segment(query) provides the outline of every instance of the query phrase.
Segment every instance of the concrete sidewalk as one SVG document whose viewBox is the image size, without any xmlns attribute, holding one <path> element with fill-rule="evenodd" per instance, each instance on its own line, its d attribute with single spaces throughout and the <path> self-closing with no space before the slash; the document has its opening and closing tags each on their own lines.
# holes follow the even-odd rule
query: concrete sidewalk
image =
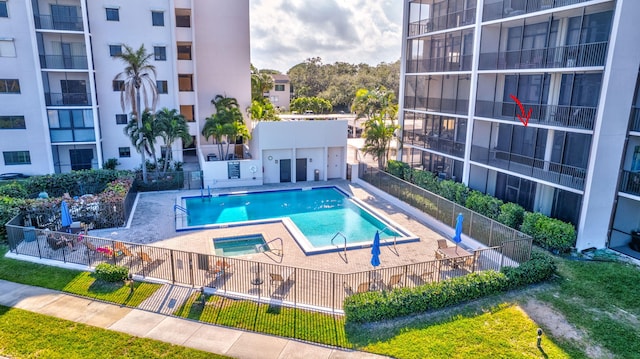
<svg viewBox="0 0 640 359">
<path fill-rule="evenodd" d="M 133 335 L 162 341 L 178 345 L 237 358 L 383 358 L 378 355 L 323 346 L 280 337 L 221 327 L 209 324 L 187 320 L 143 310 L 130 308 L 66 294 L 58 291 L 0 280 L 0 305 L 17 308 Z"/>
</svg>

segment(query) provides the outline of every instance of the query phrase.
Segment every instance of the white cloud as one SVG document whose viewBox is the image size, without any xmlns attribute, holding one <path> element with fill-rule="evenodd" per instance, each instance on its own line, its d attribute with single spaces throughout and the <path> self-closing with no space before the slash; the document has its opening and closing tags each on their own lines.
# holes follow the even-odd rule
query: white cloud
<svg viewBox="0 0 640 359">
<path fill-rule="evenodd" d="M 381 62 L 392 62 L 400 59 L 401 51 L 402 1 L 395 0 L 250 0 L 251 42 L 251 62 L 258 68 L 276 69 L 285 72 L 295 65 L 312 57 L 321 57 L 324 63 L 333 63 L 337 61 L 375 65 Z"/>
</svg>

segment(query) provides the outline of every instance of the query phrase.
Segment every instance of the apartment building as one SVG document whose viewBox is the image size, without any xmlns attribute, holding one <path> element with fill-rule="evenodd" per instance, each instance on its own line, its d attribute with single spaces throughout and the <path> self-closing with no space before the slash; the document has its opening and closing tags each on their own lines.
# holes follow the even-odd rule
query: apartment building
<svg viewBox="0 0 640 359">
<path fill-rule="evenodd" d="M 130 118 L 130 110 L 123 111 L 120 102 L 120 84 L 113 78 L 124 69 L 124 62 L 114 57 L 126 45 L 136 49 L 142 44 L 153 56 L 151 61 L 157 72 L 155 79 L 159 96 L 156 110 L 163 108 L 176 109 L 188 119 L 195 147 L 207 144 L 200 134 L 206 118 L 215 111 L 211 101 L 218 94 L 237 98 L 242 109 L 250 105 L 249 1 L 215 2 L 204 0 L 36 0 L 28 1 L 0 0 L 0 149 L 3 154 L 0 164 L 0 172 L 19 172 L 27 174 L 59 173 L 82 169 L 100 168 L 108 158 L 117 158 L 121 168 L 130 169 L 140 166 L 140 157 L 123 131 Z M 184 149 L 179 141 L 172 149 L 174 159 L 182 160 Z"/>
<path fill-rule="evenodd" d="M 640 12 L 639 0 L 419 0 L 405 2 L 400 98 L 403 147 L 398 158 L 414 167 L 436 172 L 441 177 L 463 182 L 472 188 L 521 205 L 529 211 L 536 211 L 573 223 L 578 230 L 577 249 L 613 247 L 626 248 L 630 240 L 631 230 L 640 227 L 640 192 L 633 173 L 640 171 L 639 134 L 637 81 L 640 64 L 639 27 L 635 23 Z"/>
<path fill-rule="evenodd" d="M 271 74 L 274 84 L 273 88 L 269 92 L 265 93 L 265 97 L 268 97 L 275 108 L 281 111 L 289 111 L 292 91 L 289 76 L 285 74 Z"/>
</svg>

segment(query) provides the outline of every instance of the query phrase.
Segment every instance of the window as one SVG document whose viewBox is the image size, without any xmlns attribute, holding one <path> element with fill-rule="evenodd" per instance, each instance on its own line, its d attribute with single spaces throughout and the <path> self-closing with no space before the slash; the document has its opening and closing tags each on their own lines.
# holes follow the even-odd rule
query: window
<svg viewBox="0 0 640 359">
<path fill-rule="evenodd" d="M 193 91 L 193 75 L 191 74 L 180 74 L 178 75 L 179 79 L 179 91 Z"/>
<path fill-rule="evenodd" d="M 191 43 L 178 43 L 177 46 L 178 60 L 190 60 L 192 59 L 191 50 Z"/>
<path fill-rule="evenodd" d="M 190 16 L 189 14 L 185 14 L 181 15 L 182 14 L 176 14 L 176 27 L 183 27 L 187 28 L 191 27 L 190 24 Z"/>
<path fill-rule="evenodd" d="M 20 87 L 19 80 L 17 79 L 0 79 L 0 93 L 12 93 L 19 94 L 20 92 Z"/>
<path fill-rule="evenodd" d="M 165 80 L 157 80 L 156 83 L 157 90 L 158 94 L 167 94 L 168 92 L 168 82 Z"/>
<path fill-rule="evenodd" d="M 162 46 L 154 46 L 154 59 L 158 61 L 166 61 L 166 47 Z"/>
<path fill-rule="evenodd" d="M 0 1 L 0 17 L 8 17 L 7 1 Z"/>
<path fill-rule="evenodd" d="M 13 39 L 0 39 L 0 57 L 16 57 L 16 53 Z"/>
<path fill-rule="evenodd" d="M 195 120 L 194 121 L 195 116 L 194 105 L 180 105 L 180 114 L 184 117 L 187 122 L 194 122 Z"/>
<path fill-rule="evenodd" d="M 24 116 L 0 116 L 0 129 L 26 129 L 25 120 Z"/>
<path fill-rule="evenodd" d="M 124 88 L 124 81 L 120 80 L 114 80 L 113 83 L 113 91 L 122 91 Z"/>
<path fill-rule="evenodd" d="M 130 147 L 119 147 L 119 156 L 120 158 L 131 157 Z"/>
<path fill-rule="evenodd" d="M 285 85 L 283 84 L 276 84 L 275 87 L 275 91 L 285 91 Z"/>
<path fill-rule="evenodd" d="M 152 25 L 155 26 L 164 26 L 164 12 L 160 11 L 152 11 Z"/>
<path fill-rule="evenodd" d="M 119 21 L 119 9 L 117 8 L 107 8 L 105 9 L 106 13 L 106 20 L 109 21 Z"/>
<path fill-rule="evenodd" d="M 110 56 L 114 56 L 122 54 L 122 45 L 109 45 L 109 48 Z"/>
<path fill-rule="evenodd" d="M 126 114 L 117 114 L 115 115 L 116 119 L 116 124 L 125 124 L 125 126 L 128 122 L 128 118 Z"/>
<path fill-rule="evenodd" d="M 3 154 L 5 165 L 14 165 L 31 164 L 30 155 L 29 151 L 4 151 Z"/>
</svg>

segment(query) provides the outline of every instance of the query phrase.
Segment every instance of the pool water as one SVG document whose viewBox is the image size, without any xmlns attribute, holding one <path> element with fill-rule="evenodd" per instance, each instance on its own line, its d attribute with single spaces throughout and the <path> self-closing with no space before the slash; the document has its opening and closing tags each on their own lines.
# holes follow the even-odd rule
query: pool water
<svg viewBox="0 0 640 359">
<path fill-rule="evenodd" d="M 360 206 L 334 187 L 326 187 L 303 190 L 289 190 L 222 195 L 218 197 L 206 198 L 196 197 L 184 198 L 188 214 L 188 226 L 198 226 L 282 218 L 289 217 L 314 248 L 332 246 L 331 239 L 339 232 L 343 233 L 348 243 L 371 242 L 377 231 L 381 231 L 380 239 L 404 236 L 394 229 L 386 228 L 388 225 Z M 344 237 L 336 237 L 335 244 L 341 246 L 344 242 Z"/>
<path fill-rule="evenodd" d="M 217 255 L 234 256 L 257 253 L 257 245 L 265 245 L 266 243 L 262 235 L 251 235 L 249 236 L 244 236 L 232 237 L 213 239 L 215 252 Z"/>
</svg>

